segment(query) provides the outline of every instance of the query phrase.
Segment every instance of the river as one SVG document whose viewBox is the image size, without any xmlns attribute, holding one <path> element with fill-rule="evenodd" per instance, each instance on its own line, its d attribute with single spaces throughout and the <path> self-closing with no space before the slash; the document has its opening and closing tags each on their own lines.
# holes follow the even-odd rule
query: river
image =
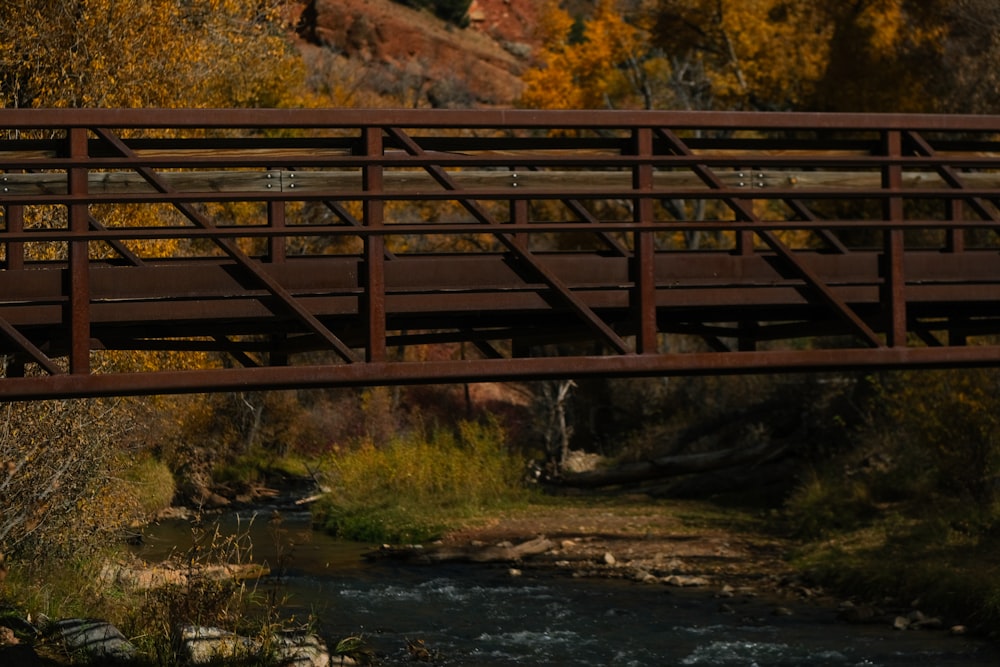
<svg viewBox="0 0 1000 667">
<path fill-rule="evenodd" d="M 775 604 L 752 598 L 720 601 L 710 591 L 672 588 L 613 580 L 583 579 L 526 571 L 514 577 L 506 566 L 421 566 L 366 562 L 361 556 L 368 547 L 338 540 L 310 529 L 308 513 L 282 513 L 280 524 L 269 520 L 270 512 L 226 513 L 217 518 L 222 534 L 245 533 L 253 542 L 253 561 L 270 564 L 273 574 L 257 584 L 275 593 L 285 617 L 315 618 L 319 632 L 330 645 L 348 635 L 362 634 L 386 665 L 412 663 L 405 643 L 421 639 L 440 664 L 495 667 L 515 665 L 700 666 L 796 666 L 819 665 L 861 667 L 926 665 L 935 667 L 1000 665 L 1000 647 L 992 643 L 933 631 L 897 631 L 883 625 L 849 625 L 836 621 L 834 609 L 793 604 L 790 615 L 774 615 Z M 138 554 L 151 561 L 187 551 L 193 541 L 190 525 L 183 521 L 165 521 L 148 528 Z"/>
</svg>

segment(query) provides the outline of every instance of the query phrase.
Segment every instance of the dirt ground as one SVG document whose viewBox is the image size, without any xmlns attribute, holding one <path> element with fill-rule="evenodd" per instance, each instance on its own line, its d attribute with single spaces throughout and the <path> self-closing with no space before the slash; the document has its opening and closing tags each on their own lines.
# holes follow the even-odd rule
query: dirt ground
<svg viewBox="0 0 1000 667">
<path fill-rule="evenodd" d="M 475 527 L 456 531 L 445 536 L 438 547 L 455 552 L 466 550 L 470 553 L 498 545 L 521 545 L 544 535 L 552 544 L 546 551 L 526 556 L 512 565 L 522 571 L 556 570 L 571 576 L 621 578 L 678 586 L 699 586 L 725 594 L 740 592 L 773 596 L 817 599 L 823 597 L 823 591 L 802 582 L 785 561 L 789 546 L 779 538 L 760 533 L 762 522 L 754 521 L 756 529 L 745 521 L 727 522 L 727 513 L 695 503 L 660 504 L 602 503 L 591 505 L 582 502 L 572 507 L 534 507 L 497 517 Z"/>
</svg>

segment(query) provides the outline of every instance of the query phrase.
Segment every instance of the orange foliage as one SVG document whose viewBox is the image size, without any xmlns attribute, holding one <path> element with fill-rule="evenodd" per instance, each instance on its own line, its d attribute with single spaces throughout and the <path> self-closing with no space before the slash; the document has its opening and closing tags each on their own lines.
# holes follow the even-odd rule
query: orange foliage
<svg viewBox="0 0 1000 667">
<path fill-rule="evenodd" d="M 634 16 L 624 12 L 625 0 L 599 0 L 593 14 L 575 26 L 572 17 L 553 2 L 541 16 L 538 32 L 543 44 L 539 66 L 526 72 L 522 105 L 537 108 L 607 108 L 674 107 L 779 110 L 896 111 L 927 111 L 935 109 L 933 69 L 944 68 L 944 49 L 954 20 L 946 0 L 865 0 L 849 3 L 817 3 L 780 0 L 660 0 L 640 5 Z M 693 104 L 688 87 L 702 90 Z"/>
<path fill-rule="evenodd" d="M 0 25 L 0 107 L 84 107 L 277 106 L 302 73 L 302 66 L 293 56 L 281 27 L 285 9 L 284 0 L 247 3 L 243 0 L 199 0 L 181 3 L 170 0 L 24 0 L 16 11 L 7 11 Z"/>
<path fill-rule="evenodd" d="M 523 106 L 535 108 L 598 108 L 615 106 L 633 90 L 627 72 L 630 59 L 634 60 L 642 46 L 642 35 L 639 30 L 625 21 L 614 0 L 600 0 L 591 19 L 585 23 L 581 39 L 573 40 L 573 19 L 553 1 L 549 3 L 540 15 L 539 28 L 543 49 L 540 58 L 542 66 L 528 70 L 522 77 L 526 87 L 521 100 Z"/>
</svg>

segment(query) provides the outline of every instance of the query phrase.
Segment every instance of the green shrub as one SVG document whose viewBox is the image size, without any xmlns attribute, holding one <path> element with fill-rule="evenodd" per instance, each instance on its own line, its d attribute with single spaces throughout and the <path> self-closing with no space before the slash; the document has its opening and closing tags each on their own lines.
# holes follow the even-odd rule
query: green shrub
<svg viewBox="0 0 1000 667">
<path fill-rule="evenodd" d="M 792 493 L 786 502 L 786 515 L 792 532 L 800 537 L 808 539 L 822 538 L 832 533 L 856 528 L 875 514 L 875 507 L 867 487 L 862 481 L 848 479 L 828 473 L 822 475 L 814 471 Z"/>
<path fill-rule="evenodd" d="M 877 424 L 896 446 L 896 457 L 910 474 L 929 475 L 936 491 L 947 497 L 957 497 L 971 501 L 980 509 L 990 508 L 997 499 L 996 482 L 1000 475 L 1000 386 L 995 369 L 969 369 L 961 370 L 896 373 L 879 381 L 877 398 L 884 406 L 877 418 Z"/>
<path fill-rule="evenodd" d="M 139 459 L 126 473 L 126 480 L 130 483 L 134 490 L 141 515 L 145 517 L 151 516 L 160 510 L 170 507 L 176 492 L 176 486 L 174 478 L 168 466 L 163 462 L 150 456 Z"/>
<path fill-rule="evenodd" d="M 494 423 L 462 422 L 455 431 L 440 429 L 425 437 L 414 435 L 396 438 L 381 448 L 367 440 L 346 452 L 334 453 L 324 470 L 332 490 L 314 509 L 316 523 L 334 534 L 350 539 L 373 542 L 419 542 L 435 538 L 456 520 L 521 497 L 524 492 L 521 482 L 523 465 L 507 448 L 502 429 Z"/>
</svg>

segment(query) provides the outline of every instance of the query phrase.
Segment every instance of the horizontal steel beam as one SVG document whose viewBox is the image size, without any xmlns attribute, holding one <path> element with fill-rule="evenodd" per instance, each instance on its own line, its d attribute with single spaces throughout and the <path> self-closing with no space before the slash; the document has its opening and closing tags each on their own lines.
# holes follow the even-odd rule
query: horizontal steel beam
<svg viewBox="0 0 1000 667">
<path fill-rule="evenodd" d="M 715 111 L 541 110 L 497 109 L 453 110 L 404 109 L 0 109 L 0 128 L 19 129 L 64 129 L 72 127 L 146 128 L 169 129 L 189 127 L 203 129 L 312 128 L 351 128 L 367 126 L 389 126 L 413 128 L 573 128 L 628 129 L 634 127 L 797 130 L 801 129 L 864 130 L 966 131 L 994 132 L 1000 124 L 1000 115 L 962 116 L 925 114 L 815 113 L 767 113 Z"/>
<path fill-rule="evenodd" d="M 921 348 L 818 350 L 805 353 L 784 351 L 705 353 L 658 355 L 601 356 L 435 361 L 220 369 L 78 376 L 64 375 L 5 379 L 0 387 L 0 398 L 7 400 L 72 397 L 237 391 L 449 383 L 471 383 L 596 377 L 635 377 L 803 372 L 841 372 L 895 368 L 1000 367 L 1000 346 L 976 346 L 958 349 Z"/>
</svg>

